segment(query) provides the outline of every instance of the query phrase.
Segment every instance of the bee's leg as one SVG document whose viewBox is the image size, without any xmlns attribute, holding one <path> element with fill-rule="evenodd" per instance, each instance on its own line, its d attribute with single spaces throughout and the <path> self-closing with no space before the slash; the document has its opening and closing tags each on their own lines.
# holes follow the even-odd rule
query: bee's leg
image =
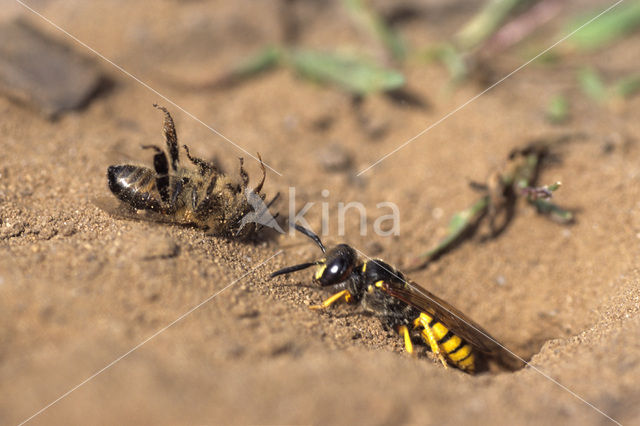
<svg viewBox="0 0 640 426">
<path fill-rule="evenodd" d="M 344 298 L 347 303 L 352 299 L 351 293 L 347 290 L 343 290 L 334 294 L 328 298 L 318 305 L 312 305 L 308 307 L 315 310 L 327 308 L 340 299 Z"/>
<path fill-rule="evenodd" d="M 209 215 L 213 211 L 222 211 L 222 203 L 218 196 L 214 195 L 214 190 L 216 186 L 217 180 L 217 173 L 213 173 L 207 188 L 205 197 L 198 203 L 195 209 L 195 214 L 200 217 Z"/>
<path fill-rule="evenodd" d="M 253 190 L 254 193 L 259 193 L 262 189 L 266 176 L 266 171 L 265 166 L 263 162 L 259 153 L 257 153 L 257 155 L 260 161 L 260 164 L 262 172 L 262 177 L 260 182 Z"/>
<path fill-rule="evenodd" d="M 196 157 L 191 157 L 189 149 L 187 145 L 183 145 L 185 151 L 188 158 L 192 163 L 198 167 L 201 176 L 205 176 L 209 172 L 214 171 L 214 166 L 210 163 L 206 161 Z"/>
<path fill-rule="evenodd" d="M 246 171 L 243 166 L 244 164 L 244 159 L 241 157 L 239 157 L 239 161 L 240 165 L 239 167 L 239 171 L 242 181 L 242 187 L 243 189 L 247 187 L 249 181 L 249 177 L 247 172 Z"/>
<path fill-rule="evenodd" d="M 198 199 L 198 191 L 196 187 L 194 187 L 192 188 L 191 197 L 191 206 L 193 211 L 195 211 L 197 208 L 199 200 Z"/>
<path fill-rule="evenodd" d="M 218 175 L 214 173 L 211 177 L 210 180 L 210 181 L 207 187 L 206 194 L 207 197 L 211 196 L 216 185 L 217 181 Z"/>
<path fill-rule="evenodd" d="M 172 192 L 169 204 L 169 211 L 173 211 L 175 210 L 178 198 L 181 194 L 184 189 L 184 186 L 189 182 L 189 178 L 184 178 L 180 179 L 174 178 L 171 186 Z"/>
<path fill-rule="evenodd" d="M 155 145 L 142 145 L 142 149 L 153 149 L 155 153 L 153 161 L 156 174 L 156 185 L 164 204 L 169 200 L 169 188 L 170 182 L 168 174 L 168 161 L 165 152 Z"/>
<path fill-rule="evenodd" d="M 157 104 L 152 105 L 164 113 L 163 132 L 167 146 L 171 162 L 172 169 L 175 171 L 179 162 L 179 154 L 177 140 L 177 136 L 174 123 L 172 118 L 170 114 L 166 108 Z"/>
<path fill-rule="evenodd" d="M 413 354 L 413 345 L 411 339 L 410 333 L 408 327 L 405 325 L 400 325 L 398 328 L 398 332 L 404 339 L 405 348 L 408 353 Z"/>
</svg>

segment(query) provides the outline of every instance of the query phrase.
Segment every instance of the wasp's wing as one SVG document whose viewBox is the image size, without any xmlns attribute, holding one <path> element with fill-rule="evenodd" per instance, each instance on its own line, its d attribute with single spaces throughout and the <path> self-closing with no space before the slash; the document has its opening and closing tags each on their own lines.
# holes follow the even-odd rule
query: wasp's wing
<svg viewBox="0 0 640 426">
<path fill-rule="evenodd" d="M 113 197 L 102 196 L 91 199 L 91 202 L 97 207 L 114 217 L 124 219 L 165 223 L 176 223 L 171 217 L 155 212 L 144 210 L 144 211 L 134 209 L 126 204 L 121 202 Z"/>
<path fill-rule="evenodd" d="M 509 351 L 479 325 L 452 305 L 415 283 L 397 281 L 391 282 L 385 281 L 382 290 L 391 296 L 397 298 L 414 307 L 435 317 L 457 335 L 465 340 L 481 352 L 486 354 L 508 369 L 515 370 L 523 367 L 523 361 L 513 353 Z"/>
</svg>

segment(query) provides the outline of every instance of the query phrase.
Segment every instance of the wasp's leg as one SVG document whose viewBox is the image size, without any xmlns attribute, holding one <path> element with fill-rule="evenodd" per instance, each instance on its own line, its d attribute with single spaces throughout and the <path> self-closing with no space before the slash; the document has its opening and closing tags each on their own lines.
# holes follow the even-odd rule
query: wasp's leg
<svg viewBox="0 0 640 426">
<path fill-rule="evenodd" d="M 340 299 L 344 298 L 346 302 L 350 302 L 352 298 L 351 293 L 347 290 L 343 290 L 334 294 L 328 298 L 318 305 L 312 305 L 308 307 L 311 309 L 323 309 L 327 308 Z"/>
<path fill-rule="evenodd" d="M 401 325 L 397 328 L 399 333 L 404 339 L 405 348 L 408 353 L 413 354 L 413 345 L 411 339 L 410 333 L 408 327 L 405 325 Z"/>
<path fill-rule="evenodd" d="M 170 114 L 166 108 L 157 104 L 152 105 L 164 113 L 163 132 L 167 146 L 171 162 L 172 169 L 175 171 L 179 162 L 179 153 L 178 149 L 177 136 L 174 123 L 172 118 Z"/>
<path fill-rule="evenodd" d="M 414 326 L 424 328 L 421 332 L 423 338 L 430 346 L 431 350 L 443 364 L 446 369 L 448 367 L 437 339 L 441 338 L 448 333 L 448 330 L 436 319 L 425 313 L 421 313 L 419 317 L 414 320 Z M 434 328 L 438 335 L 437 337 Z"/>
<path fill-rule="evenodd" d="M 422 332 L 422 336 L 429 344 L 433 353 L 434 353 L 441 362 L 445 368 L 448 368 L 447 363 L 441 351 L 436 338 L 431 328 L 427 323 Z"/>
<path fill-rule="evenodd" d="M 154 169 L 157 175 L 155 180 L 157 188 L 163 202 L 166 203 L 169 199 L 169 186 L 170 182 L 168 174 L 168 161 L 165 152 L 155 145 L 142 145 L 142 149 L 153 149 L 155 152 L 153 161 L 154 165 Z"/>
<path fill-rule="evenodd" d="M 192 163 L 198 167 L 201 176 L 205 176 L 209 172 L 214 170 L 214 166 L 210 163 L 206 161 L 196 157 L 191 157 L 189 149 L 187 145 L 183 145 L 187 157 Z"/>
</svg>

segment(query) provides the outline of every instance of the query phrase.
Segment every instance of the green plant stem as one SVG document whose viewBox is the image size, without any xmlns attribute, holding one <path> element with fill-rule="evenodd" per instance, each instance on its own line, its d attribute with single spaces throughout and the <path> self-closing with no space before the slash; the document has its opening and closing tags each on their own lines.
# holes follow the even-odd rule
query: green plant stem
<svg viewBox="0 0 640 426">
<path fill-rule="evenodd" d="M 482 10 L 478 13 L 460 30 L 456 36 L 456 43 L 461 50 L 466 51 L 473 49 L 493 35 L 495 32 L 509 16 L 515 8 L 520 7 L 535 0 L 489 0 Z"/>
</svg>

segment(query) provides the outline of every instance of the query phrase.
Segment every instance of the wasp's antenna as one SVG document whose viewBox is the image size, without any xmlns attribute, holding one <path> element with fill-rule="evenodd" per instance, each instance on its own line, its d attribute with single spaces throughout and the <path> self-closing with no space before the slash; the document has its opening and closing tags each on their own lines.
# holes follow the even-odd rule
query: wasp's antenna
<svg viewBox="0 0 640 426">
<path fill-rule="evenodd" d="M 313 240 L 321 249 L 323 253 L 326 253 L 326 249 L 319 237 L 310 230 L 301 226 L 302 225 L 295 224 L 294 226 L 296 230 L 297 230 Z"/>
<path fill-rule="evenodd" d="M 318 264 L 318 262 L 308 262 L 310 263 L 306 263 L 289 267 L 284 268 L 275 272 L 270 275 L 270 279 L 280 275 L 287 274 L 301 270 L 305 269 Z"/>
</svg>

